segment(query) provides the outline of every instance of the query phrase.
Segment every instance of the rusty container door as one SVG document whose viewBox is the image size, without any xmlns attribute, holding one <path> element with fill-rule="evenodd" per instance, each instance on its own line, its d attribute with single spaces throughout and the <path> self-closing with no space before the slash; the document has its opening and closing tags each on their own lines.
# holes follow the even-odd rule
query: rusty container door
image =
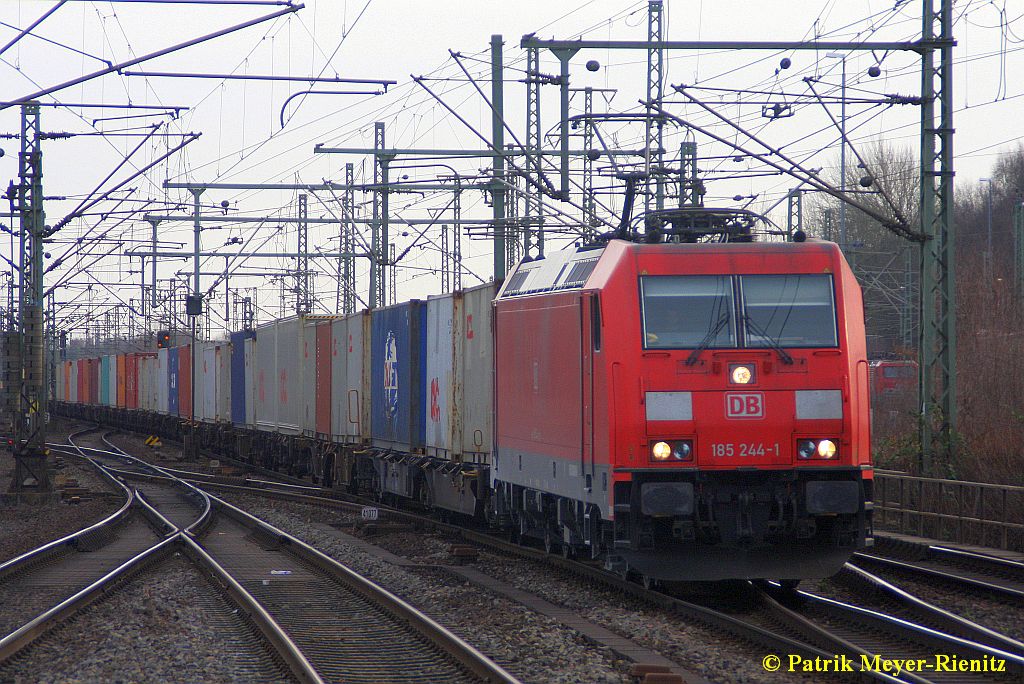
<svg viewBox="0 0 1024 684">
<path fill-rule="evenodd" d="M 116 357 L 116 364 L 115 368 L 116 374 L 116 393 L 115 402 L 117 407 L 123 408 L 127 408 L 127 359 L 125 354 L 118 354 Z"/>
<path fill-rule="evenodd" d="M 178 348 L 178 376 L 177 380 L 179 414 L 182 418 L 193 419 L 192 372 L 192 359 L 191 355 L 192 349 L 191 345 L 186 345 Z"/>
<path fill-rule="evenodd" d="M 316 344 L 315 410 L 315 431 L 320 436 L 328 438 L 332 431 L 331 427 L 332 411 L 332 372 L 333 368 L 332 347 L 332 322 L 328 321 L 316 325 Z"/>
<path fill-rule="evenodd" d="M 299 326 L 300 353 L 299 358 L 299 375 L 296 388 L 296 396 L 299 431 L 306 436 L 314 436 L 316 432 L 316 359 L 317 342 L 316 338 L 317 322 L 312 319 L 303 319 Z"/>
<path fill-rule="evenodd" d="M 139 380 L 138 375 L 139 358 L 137 354 L 126 354 L 124 358 L 125 377 L 124 384 L 124 407 L 130 409 L 138 409 L 138 384 Z"/>
</svg>

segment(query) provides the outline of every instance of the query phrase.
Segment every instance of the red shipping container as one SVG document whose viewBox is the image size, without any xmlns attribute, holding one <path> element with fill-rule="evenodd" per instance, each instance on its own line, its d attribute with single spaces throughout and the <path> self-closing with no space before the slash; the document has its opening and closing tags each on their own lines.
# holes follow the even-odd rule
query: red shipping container
<svg viewBox="0 0 1024 684">
<path fill-rule="evenodd" d="M 178 415 L 183 418 L 192 419 L 193 415 L 192 410 L 192 382 L 191 345 L 186 345 L 176 349 L 179 355 L 177 384 L 178 392 Z"/>
<path fill-rule="evenodd" d="M 116 397 L 115 402 L 118 407 L 125 408 L 126 404 L 127 377 L 126 358 L 126 354 L 120 354 L 116 356 Z"/>
<path fill-rule="evenodd" d="M 317 434 L 330 435 L 331 431 L 332 360 L 331 351 L 331 321 L 320 322 L 316 327 L 316 366 L 315 389 L 315 426 Z"/>
</svg>

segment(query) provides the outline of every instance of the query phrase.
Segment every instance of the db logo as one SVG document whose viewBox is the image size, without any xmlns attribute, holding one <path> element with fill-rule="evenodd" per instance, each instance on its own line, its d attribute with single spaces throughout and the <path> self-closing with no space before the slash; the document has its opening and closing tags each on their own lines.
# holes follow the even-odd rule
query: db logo
<svg viewBox="0 0 1024 684">
<path fill-rule="evenodd" d="M 725 395 L 726 401 L 726 418 L 763 418 L 764 414 L 762 393 L 728 393 Z"/>
</svg>

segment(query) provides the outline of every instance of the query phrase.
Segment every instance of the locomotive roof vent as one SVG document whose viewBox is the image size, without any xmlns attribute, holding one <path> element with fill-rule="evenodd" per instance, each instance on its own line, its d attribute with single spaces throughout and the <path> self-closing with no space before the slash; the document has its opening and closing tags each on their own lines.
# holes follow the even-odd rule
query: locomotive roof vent
<svg viewBox="0 0 1024 684">
<path fill-rule="evenodd" d="M 550 253 L 544 261 L 521 262 L 502 288 L 500 298 L 535 294 L 583 287 L 600 259 L 600 253 L 595 253 L 594 249 L 580 249 L 574 247 Z"/>
</svg>

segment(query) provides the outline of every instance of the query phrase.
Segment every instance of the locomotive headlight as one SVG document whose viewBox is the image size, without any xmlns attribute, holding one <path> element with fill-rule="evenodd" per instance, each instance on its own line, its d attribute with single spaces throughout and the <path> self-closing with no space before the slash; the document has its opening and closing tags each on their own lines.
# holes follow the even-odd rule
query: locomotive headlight
<svg viewBox="0 0 1024 684">
<path fill-rule="evenodd" d="M 797 454 L 800 459 L 809 459 L 813 457 L 816 451 L 817 446 L 815 442 L 811 440 L 799 440 L 797 443 Z"/>
<path fill-rule="evenodd" d="M 831 440 L 825 439 L 818 442 L 816 451 L 819 458 L 830 459 L 836 455 L 837 451 L 837 445 Z"/>
<path fill-rule="evenodd" d="M 748 365 L 732 365 L 730 368 L 730 379 L 733 384 L 739 384 L 744 385 L 753 382 L 754 378 L 754 370 L 752 366 Z"/>
<path fill-rule="evenodd" d="M 687 461 L 691 459 L 693 451 L 692 443 L 688 440 L 686 440 L 673 442 L 672 458 L 677 461 Z"/>
<path fill-rule="evenodd" d="M 664 461 L 669 459 L 673 452 L 672 447 L 666 442 L 660 441 L 653 444 L 651 448 L 651 455 L 653 460 L 658 461 Z"/>
</svg>

